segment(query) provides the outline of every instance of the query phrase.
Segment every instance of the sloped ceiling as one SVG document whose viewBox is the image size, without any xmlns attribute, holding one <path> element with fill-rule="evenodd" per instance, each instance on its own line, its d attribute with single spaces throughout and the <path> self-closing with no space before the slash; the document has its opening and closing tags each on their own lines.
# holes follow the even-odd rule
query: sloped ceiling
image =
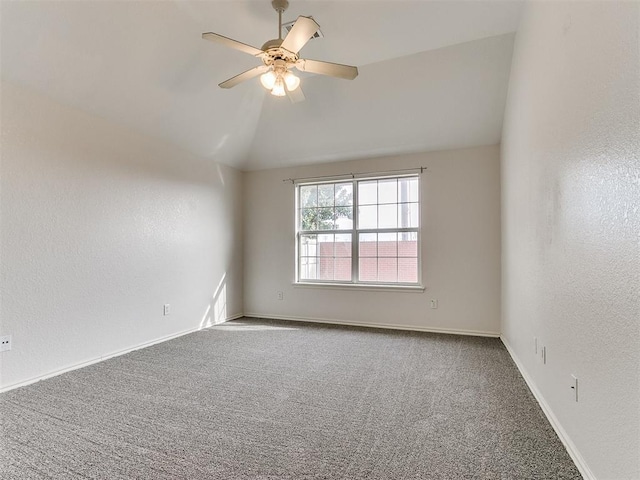
<svg viewBox="0 0 640 480">
<path fill-rule="evenodd" d="M 320 23 L 324 38 L 311 40 L 301 52 L 303 57 L 357 65 L 361 74 L 352 82 L 320 76 L 304 76 L 302 84 L 307 100 L 298 104 L 267 95 L 256 78 L 228 91 L 218 88 L 216 84 L 259 63 L 253 57 L 200 39 L 202 32 L 213 31 L 259 47 L 277 34 L 277 17 L 268 0 L 252 1 L 48 1 L 0 2 L 0 64 L 2 80 L 19 83 L 64 103 L 173 143 L 194 153 L 243 169 L 258 169 L 393 153 L 494 144 L 500 139 L 513 42 L 521 4 L 517 2 L 475 1 L 291 1 L 283 20 L 293 20 L 299 15 L 311 15 Z"/>
</svg>

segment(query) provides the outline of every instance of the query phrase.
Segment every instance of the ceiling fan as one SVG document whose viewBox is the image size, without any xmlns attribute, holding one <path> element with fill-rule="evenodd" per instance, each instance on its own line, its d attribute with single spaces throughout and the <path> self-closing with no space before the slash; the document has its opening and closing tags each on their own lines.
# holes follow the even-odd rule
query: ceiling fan
<svg viewBox="0 0 640 480">
<path fill-rule="evenodd" d="M 298 53 L 320 28 L 312 17 L 299 16 L 284 39 L 282 37 L 282 14 L 289 5 L 288 0 L 272 0 L 272 6 L 278 13 L 278 38 L 267 41 L 260 49 L 215 33 L 207 32 L 202 34 L 202 38 L 242 51 L 261 59 L 263 64 L 239 74 L 219 84 L 220 88 L 231 88 L 244 81 L 260 75 L 261 84 L 275 96 L 289 96 L 293 102 L 304 101 L 304 95 L 299 87 L 301 79 L 292 73 L 293 67 L 301 71 L 351 80 L 358 75 L 358 67 L 301 58 Z"/>
</svg>

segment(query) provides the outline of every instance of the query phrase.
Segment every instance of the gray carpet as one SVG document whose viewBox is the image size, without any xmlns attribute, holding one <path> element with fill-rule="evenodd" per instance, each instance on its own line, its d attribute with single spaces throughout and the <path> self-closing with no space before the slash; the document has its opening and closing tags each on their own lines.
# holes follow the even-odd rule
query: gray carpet
<svg viewBox="0 0 640 480">
<path fill-rule="evenodd" d="M 0 395 L 1 432 L 0 477 L 4 479 L 81 478 L 128 479 L 575 479 L 580 475 L 498 339 L 381 330 L 250 319 L 242 319 L 166 342 Z"/>
</svg>

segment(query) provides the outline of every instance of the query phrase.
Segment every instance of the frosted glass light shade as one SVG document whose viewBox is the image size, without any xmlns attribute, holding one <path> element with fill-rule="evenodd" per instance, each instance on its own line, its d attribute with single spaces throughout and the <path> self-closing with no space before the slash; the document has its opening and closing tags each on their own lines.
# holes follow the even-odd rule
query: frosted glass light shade
<svg viewBox="0 0 640 480">
<path fill-rule="evenodd" d="M 261 74 L 260 80 L 262 84 L 265 88 L 269 90 L 273 89 L 276 82 L 277 77 L 275 73 L 271 70 L 266 73 L 262 75 Z"/>
<path fill-rule="evenodd" d="M 276 80 L 272 90 L 271 89 L 271 94 L 275 96 L 285 96 L 286 94 L 285 89 L 285 85 L 283 80 L 282 77 L 278 77 Z"/>
<path fill-rule="evenodd" d="M 288 91 L 293 91 L 299 87 L 300 83 L 300 79 L 295 75 L 290 72 L 286 72 L 284 76 L 284 80 Z"/>
</svg>

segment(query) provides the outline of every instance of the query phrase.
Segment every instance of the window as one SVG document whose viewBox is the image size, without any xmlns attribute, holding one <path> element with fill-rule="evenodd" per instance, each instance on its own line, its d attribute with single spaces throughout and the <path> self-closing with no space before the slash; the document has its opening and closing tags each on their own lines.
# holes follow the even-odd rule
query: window
<svg viewBox="0 0 640 480">
<path fill-rule="evenodd" d="M 297 237 L 297 281 L 307 283 L 338 283 L 390 285 L 418 285 L 420 280 L 419 241 L 420 228 L 419 179 L 417 175 L 396 177 L 372 178 L 356 180 L 298 184 L 296 189 Z"/>
</svg>

